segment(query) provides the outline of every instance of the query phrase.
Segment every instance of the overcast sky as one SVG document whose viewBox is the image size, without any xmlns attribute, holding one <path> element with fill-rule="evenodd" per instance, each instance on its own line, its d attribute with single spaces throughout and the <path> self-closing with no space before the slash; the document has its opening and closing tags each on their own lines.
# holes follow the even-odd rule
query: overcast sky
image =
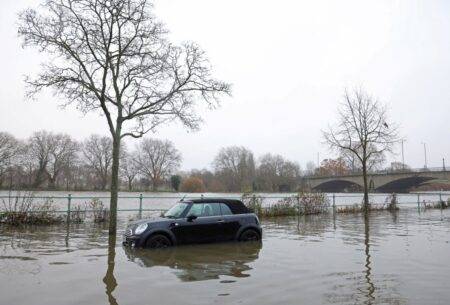
<svg viewBox="0 0 450 305">
<path fill-rule="evenodd" d="M 442 166 L 442 158 L 446 159 L 450 168 L 450 1 L 330 1 L 196 0 L 160 0 L 155 2 L 155 13 L 171 31 L 170 37 L 175 42 L 190 40 L 196 42 L 207 52 L 217 77 L 233 84 L 233 97 L 224 99 L 221 108 L 204 113 L 204 123 L 199 132 L 189 133 L 176 124 L 162 128 L 150 136 L 172 140 L 183 155 L 183 169 L 210 167 L 215 154 L 222 146 L 241 145 L 252 150 L 257 157 L 266 152 L 280 154 L 299 163 L 304 168 L 308 161 L 317 162 L 317 153 L 322 159 L 333 155 L 322 142 L 321 131 L 336 120 L 336 111 L 345 88 L 361 87 L 388 105 L 391 120 L 400 124 L 402 136 L 406 137 L 404 161 L 414 167 L 424 166 L 423 141 L 427 144 L 429 166 Z M 40 0 L 1 0 L 0 5 L 0 56 L 2 64 L 0 71 L 0 129 L 23 139 L 40 129 L 67 133 L 80 140 L 92 133 L 108 135 L 105 119 L 97 114 L 84 115 L 72 108 L 60 109 L 56 98 L 49 92 L 43 94 L 35 101 L 24 100 L 23 75 L 38 71 L 43 57 L 35 51 L 21 48 L 16 26 L 18 12 L 26 7 L 39 5 Z M 389 161 L 401 160 L 399 145 L 396 155 L 388 157 Z"/>
</svg>

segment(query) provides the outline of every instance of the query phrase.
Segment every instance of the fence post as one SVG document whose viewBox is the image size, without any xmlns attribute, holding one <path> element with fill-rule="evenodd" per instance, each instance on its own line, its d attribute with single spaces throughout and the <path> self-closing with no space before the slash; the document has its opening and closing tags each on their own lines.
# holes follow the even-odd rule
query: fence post
<svg viewBox="0 0 450 305">
<path fill-rule="evenodd" d="M 143 196 L 141 193 L 139 196 L 139 218 L 142 218 L 142 208 Z"/>
<path fill-rule="evenodd" d="M 297 205 L 298 213 L 298 217 L 300 217 L 300 199 L 298 193 L 296 197 L 297 201 Z"/>
<path fill-rule="evenodd" d="M 417 194 L 417 205 L 419 213 L 420 213 L 420 194 Z"/>
<path fill-rule="evenodd" d="M 68 194 L 68 198 L 67 213 L 67 223 L 70 223 L 71 209 L 71 203 L 72 195 L 70 194 Z"/>
<path fill-rule="evenodd" d="M 335 213 L 336 206 L 335 203 L 335 194 L 334 192 L 332 197 L 333 201 L 332 205 L 333 203 L 333 213 Z"/>
</svg>

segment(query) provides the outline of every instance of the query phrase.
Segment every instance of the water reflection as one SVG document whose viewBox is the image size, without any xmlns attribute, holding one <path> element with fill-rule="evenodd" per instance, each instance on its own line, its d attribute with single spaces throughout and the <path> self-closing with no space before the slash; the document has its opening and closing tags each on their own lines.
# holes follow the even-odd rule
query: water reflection
<svg viewBox="0 0 450 305">
<path fill-rule="evenodd" d="M 372 281 L 371 277 L 371 273 L 372 269 L 371 266 L 370 243 L 369 237 L 370 229 L 369 217 L 369 213 L 364 213 L 364 220 L 365 232 L 364 236 L 365 254 L 365 277 L 367 284 L 367 299 L 365 303 L 365 304 L 369 304 L 371 305 L 375 299 L 374 295 L 375 287 Z"/>
<path fill-rule="evenodd" d="M 116 235 L 109 235 L 108 242 L 108 251 L 107 266 L 107 270 L 105 275 L 103 279 L 103 283 L 105 284 L 106 288 L 106 292 L 108 299 L 109 305 L 116 305 L 118 304 L 115 298 L 112 294 L 118 284 L 116 279 L 114 275 L 115 262 L 116 250 Z"/>
<path fill-rule="evenodd" d="M 197 281 L 202 281 L 214 279 L 218 279 L 222 276 L 231 276 L 237 278 L 250 277 L 249 271 L 253 268 L 249 264 L 258 259 L 262 244 L 261 242 L 249 242 L 247 243 L 228 243 L 205 245 L 186 246 L 176 247 L 160 250 L 131 249 L 125 248 L 125 252 L 129 260 L 143 267 L 154 267 L 161 266 L 170 268 L 180 281 L 184 282 Z"/>
</svg>

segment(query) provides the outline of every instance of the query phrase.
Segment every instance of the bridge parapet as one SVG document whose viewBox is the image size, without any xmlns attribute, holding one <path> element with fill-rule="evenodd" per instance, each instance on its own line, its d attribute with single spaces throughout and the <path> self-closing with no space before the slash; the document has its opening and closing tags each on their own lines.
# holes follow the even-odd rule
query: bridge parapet
<svg viewBox="0 0 450 305">
<path fill-rule="evenodd" d="M 390 170 L 377 171 L 368 173 L 369 187 L 374 190 L 389 191 L 394 182 L 402 185 L 402 188 L 417 186 L 425 182 L 433 180 L 439 180 L 448 182 L 450 177 L 450 170 L 443 168 L 423 168 L 419 169 L 397 170 L 396 171 Z M 347 185 L 353 185 L 362 188 L 363 184 L 363 177 L 362 172 L 352 172 L 344 175 L 312 176 L 305 176 L 304 179 L 307 185 L 312 189 L 321 189 L 321 187 L 325 189 L 329 186 L 332 186 L 339 183 L 344 186 Z"/>
</svg>

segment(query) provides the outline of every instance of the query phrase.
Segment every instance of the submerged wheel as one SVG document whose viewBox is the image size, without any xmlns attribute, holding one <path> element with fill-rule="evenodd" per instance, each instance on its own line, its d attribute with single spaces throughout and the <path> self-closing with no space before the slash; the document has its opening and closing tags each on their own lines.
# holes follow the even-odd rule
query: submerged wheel
<svg viewBox="0 0 450 305">
<path fill-rule="evenodd" d="M 247 229 L 240 235 L 239 240 L 240 241 L 258 241 L 260 240 L 260 236 L 258 232 L 256 230 L 252 229 Z"/>
<path fill-rule="evenodd" d="M 147 240 L 145 245 L 147 249 L 148 248 L 154 249 L 161 248 L 166 248 L 172 246 L 170 239 L 165 236 L 161 234 L 157 234 L 150 236 Z"/>
</svg>

